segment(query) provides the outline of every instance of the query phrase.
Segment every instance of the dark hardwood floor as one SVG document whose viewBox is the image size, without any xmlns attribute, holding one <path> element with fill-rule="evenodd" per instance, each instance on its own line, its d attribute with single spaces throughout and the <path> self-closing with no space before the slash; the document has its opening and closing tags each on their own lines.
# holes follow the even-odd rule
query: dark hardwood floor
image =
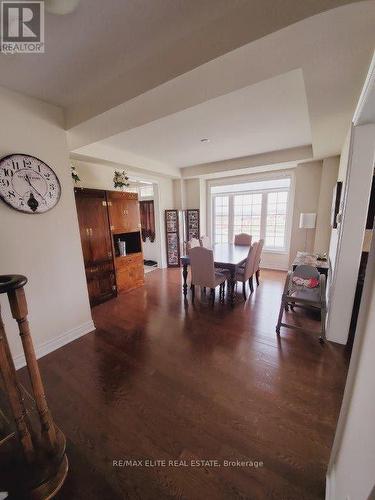
<svg viewBox="0 0 375 500">
<path fill-rule="evenodd" d="M 240 285 L 234 309 L 216 302 L 213 310 L 197 292 L 195 305 L 182 299 L 180 270 L 157 270 L 146 275 L 146 286 L 93 308 L 93 316 L 98 329 L 39 360 L 52 414 L 67 437 L 70 468 L 67 480 L 58 497 L 62 499 L 222 499 L 260 499 L 295 500 L 324 498 L 325 475 L 346 377 L 348 357 L 343 347 L 329 343 L 321 345 L 313 334 L 282 329 L 281 339 L 276 338 L 275 328 L 285 272 L 263 271 L 260 285 L 244 304 Z M 185 460 L 188 466 L 113 467 L 113 460 Z M 313 313 L 297 312 L 288 314 L 298 323 L 319 329 L 319 324 Z M 224 467 L 224 460 L 263 461 L 263 467 L 236 466 Z M 203 459 L 218 460 L 220 467 L 193 467 L 190 462 Z"/>
</svg>

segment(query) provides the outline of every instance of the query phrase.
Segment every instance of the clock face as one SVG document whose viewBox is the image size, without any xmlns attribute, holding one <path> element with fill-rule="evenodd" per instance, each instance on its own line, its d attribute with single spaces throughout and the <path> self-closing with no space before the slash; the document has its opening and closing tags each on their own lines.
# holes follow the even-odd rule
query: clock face
<svg viewBox="0 0 375 500">
<path fill-rule="evenodd" d="M 19 211 L 32 214 L 43 213 L 49 210 L 55 206 L 59 200 L 61 192 L 61 188 L 60 183 L 55 173 L 47 164 L 35 157 L 23 154 L 13 154 L 0 159 L 0 196 L 4 202 Z"/>
</svg>

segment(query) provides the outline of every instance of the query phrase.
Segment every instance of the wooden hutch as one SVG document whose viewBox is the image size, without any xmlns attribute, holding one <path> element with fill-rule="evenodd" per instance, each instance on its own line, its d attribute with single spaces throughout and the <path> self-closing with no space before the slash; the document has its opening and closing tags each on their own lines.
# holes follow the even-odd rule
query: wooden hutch
<svg viewBox="0 0 375 500">
<path fill-rule="evenodd" d="M 75 188 L 75 194 L 80 232 L 90 302 L 92 306 L 116 296 L 118 292 L 123 292 L 131 290 L 144 284 L 144 272 L 140 225 L 140 217 L 138 195 L 134 193 Z M 118 240 L 126 242 L 126 255 L 120 257 Z"/>
</svg>

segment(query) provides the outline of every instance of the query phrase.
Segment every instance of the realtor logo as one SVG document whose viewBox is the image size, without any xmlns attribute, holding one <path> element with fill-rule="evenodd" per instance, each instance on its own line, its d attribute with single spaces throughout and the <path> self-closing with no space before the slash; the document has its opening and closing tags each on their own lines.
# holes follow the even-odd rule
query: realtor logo
<svg viewBox="0 0 375 500">
<path fill-rule="evenodd" d="M 34 2 L 30 1 L 17 1 L 5 0 L 1 2 L 1 52 L 6 54 L 21 53 L 44 53 L 44 1 L 39 1 Z"/>
</svg>

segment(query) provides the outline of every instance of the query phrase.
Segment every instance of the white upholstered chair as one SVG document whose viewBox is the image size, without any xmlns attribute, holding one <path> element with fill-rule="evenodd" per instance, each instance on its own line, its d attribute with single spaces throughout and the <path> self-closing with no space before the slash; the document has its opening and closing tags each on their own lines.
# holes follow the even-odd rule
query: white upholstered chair
<svg viewBox="0 0 375 500">
<path fill-rule="evenodd" d="M 246 233 L 241 233 L 234 236 L 234 243 L 235 245 L 239 245 L 250 246 L 252 242 L 252 236 Z"/>
<path fill-rule="evenodd" d="M 199 247 L 200 245 L 200 243 L 198 239 L 196 238 L 191 238 L 186 244 L 186 249 L 187 255 L 189 255 L 192 248 Z"/>
<path fill-rule="evenodd" d="M 264 239 L 260 239 L 258 243 L 257 253 L 256 257 L 255 268 L 255 274 L 257 286 L 259 286 L 260 266 L 261 259 L 263 247 L 264 245 Z"/>
<path fill-rule="evenodd" d="M 191 271 L 191 282 L 192 298 L 194 301 L 195 295 L 195 286 L 200 286 L 204 288 L 210 288 L 212 303 L 215 299 L 215 288 L 220 285 L 220 298 L 224 300 L 224 294 L 225 282 L 229 277 L 229 272 L 225 270 L 217 271 L 214 267 L 213 250 L 202 247 L 195 247 L 190 250 L 189 254 Z"/>
<path fill-rule="evenodd" d="M 199 242 L 200 240 L 200 245 L 203 247 L 210 249 L 212 248 L 211 245 L 210 240 L 208 236 L 204 235 L 205 236 L 200 237 Z"/>
<path fill-rule="evenodd" d="M 249 251 L 247 259 L 244 267 L 239 267 L 236 272 L 235 281 L 240 281 L 243 285 L 243 297 L 246 302 L 246 282 L 248 282 L 252 294 L 253 290 L 253 276 L 256 270 L 257 254 L 259 244 L 258 242 L 254 242 L 251 247 Z"/>
</svg>

